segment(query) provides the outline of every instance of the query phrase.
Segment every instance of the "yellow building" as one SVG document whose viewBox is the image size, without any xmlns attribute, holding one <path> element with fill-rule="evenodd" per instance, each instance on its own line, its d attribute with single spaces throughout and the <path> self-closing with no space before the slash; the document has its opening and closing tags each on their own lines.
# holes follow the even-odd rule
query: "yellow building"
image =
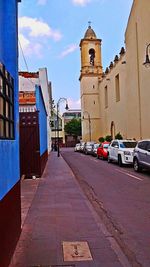
<svg viewBox="0 0 150 267">
<path fill-rule="evenodd" d="M 128 22 L 125 34 L 125 46 L 109 65 L 105 72 L 102 71 L 101 56 L 101 40 L 97 39 L 96 35 L 90 25 L 88 28 L 84 37 L 80 42 L 81 52 L 81 73 L 80 77 L 81 89 L 81 107 L 83 120 L 82 125 L 83 131 L 82 135 L 84 141 L 90 140 L 90 131 L 91 133 L 91 140 L 97 141 L 100 136 L 110 135 L 114 138 L 119 131 L 124 138 L 134 138 L 139 139 L 150 138 L 150 107 L 149 103 L 150 97 L 150 69 L 146 69 L 143 63 L 145 60 L 146 47 L 150 42 L 150 15 L 150 1 L 146 0 L 134 0 Z"/>
</svg>

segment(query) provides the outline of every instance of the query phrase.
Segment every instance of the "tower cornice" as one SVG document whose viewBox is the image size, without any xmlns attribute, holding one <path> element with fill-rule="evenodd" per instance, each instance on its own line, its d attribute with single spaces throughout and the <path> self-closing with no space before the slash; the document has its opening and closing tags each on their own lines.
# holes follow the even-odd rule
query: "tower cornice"
<svg viewBox="0 0 150 267">
<path fill-rule="evenodd" d="M 83 42 L 85 43 L 94 42 L 95 44 L 98 43 L 99 44 L 100 43 L 101 45 L 102 39 L 96 39 L 88 38 L 90 39 L 85 38 L 87 39 L 81 39 L 79 46 L 80 47 L 81 47 Z"/>
</svg>

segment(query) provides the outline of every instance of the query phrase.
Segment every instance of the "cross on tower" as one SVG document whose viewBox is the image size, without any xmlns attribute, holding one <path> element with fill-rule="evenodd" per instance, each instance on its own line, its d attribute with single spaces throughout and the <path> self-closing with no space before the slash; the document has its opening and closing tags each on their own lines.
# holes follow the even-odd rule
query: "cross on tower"
<svg viewBox="0 0 150 267">
<path fill-rule="evenodd" d="M 91 25 L 91 21 L 88 21 L 89 27 L 90 29 Z"/>
</svg>

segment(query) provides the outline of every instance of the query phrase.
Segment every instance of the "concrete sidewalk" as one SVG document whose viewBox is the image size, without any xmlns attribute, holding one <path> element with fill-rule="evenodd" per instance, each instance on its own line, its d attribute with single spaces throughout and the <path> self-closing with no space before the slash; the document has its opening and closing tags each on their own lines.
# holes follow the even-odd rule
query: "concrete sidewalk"
<svg viewBox="0 0 150 267">
<path fill-rule="evenodd" d="M 11 262 L 10 267 L 44 266 L 93 267 L 129 267 L 128 263 L 120 251 L 112 237 L 109 234 L 99 220 L 91 205 L 80 188 L 71 170 L 64 160 L 60 155 L 59 159 L 56 152 L 51 152 L 42 178 L 33 180 L 22 180 L 22 212 L 23 216 L 22 227 L 22 233 Z"/>
</svg>

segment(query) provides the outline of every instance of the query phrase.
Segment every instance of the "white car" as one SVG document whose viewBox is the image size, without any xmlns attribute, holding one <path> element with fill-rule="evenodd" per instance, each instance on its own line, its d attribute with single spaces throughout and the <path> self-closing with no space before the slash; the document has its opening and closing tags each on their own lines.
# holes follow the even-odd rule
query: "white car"
<svg viewBox="0 0 150 267">
<path fill-rule="evenodd" d="M 75 153 L 76 152 L 80 151 L 80 143 L 77 143 L 74 148 Z"/>
<path fill-rule="evenodd" d="M 133 164 L 133 152 L 135 147 L 137 143 L 135 140 L 112 140 L 108 148 L 108 162 L 114 161 L 118 163 L 120 167 L 124 165 L 125 164 Z"/>
</svg>

